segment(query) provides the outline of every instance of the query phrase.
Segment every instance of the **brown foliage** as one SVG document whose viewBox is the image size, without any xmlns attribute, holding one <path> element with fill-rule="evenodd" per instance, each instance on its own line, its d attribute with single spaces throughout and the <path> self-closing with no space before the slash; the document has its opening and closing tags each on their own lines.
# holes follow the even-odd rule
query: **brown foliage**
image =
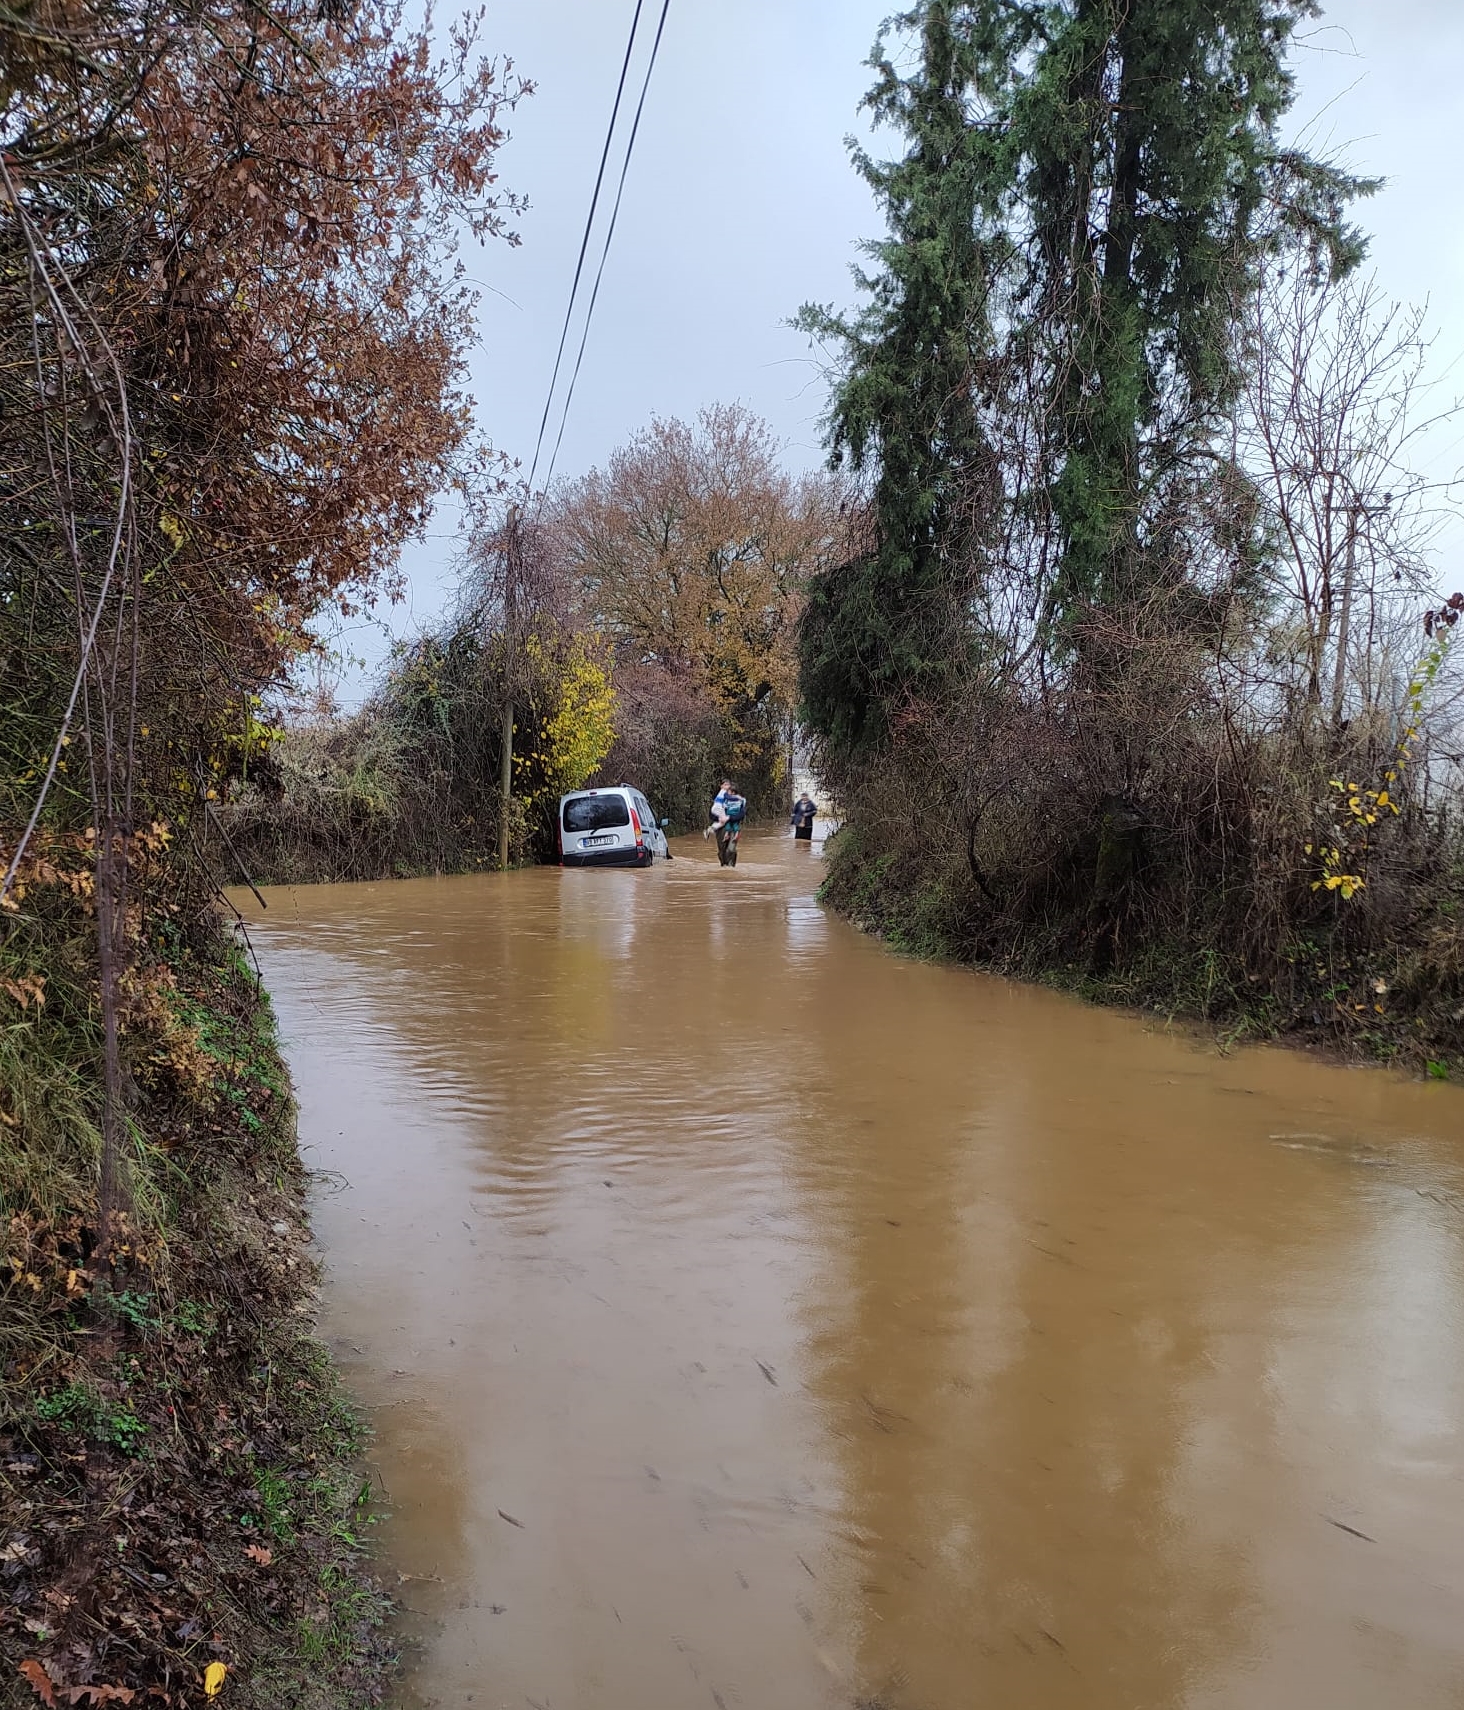
<svg viewBox="0 0 1464 1710">
<path fill-rule="evenodd" d="M 212 801 L 269 750 L 261 700 L 311 645 L 310 619 L 331 601 L 348 606 L 390 583 L 402 539 L 421 524 L 469 429 L 461 376 L 472 302 L 452 258 L 460 235 L 504 236 L 515 205 L 493 179 L 502 118 L 522 88 L 481 54 L 468 25 L 431 40 L 389 0 L 262 7 L 228 0 L 33 0 L 0 12 L 0 682 L 0 894 L 0 1161 L 7 1271 L 0 1273 L 0 1405 L 8 1428 L 0 1516 L 16 1544 L 0 1564 L 5 1651 L 42 1669 L 0 1681 L 0 1700 L 48 1683 L 58 1702 L 121 1701 L 135 1690 L 190 1704 L 215 1634 L 252 1664 L 254 1702 L 270 1701 L 263 1676 L 277 1668 L 281 1703 L 306 1701 L 299 1669 L 303 1613 L 348 1580 L 347 1553 L 327 1541 L 335 1499 L 302 1500 L 347 1452 L 318 1357 L 300 1335 L 308 1266 L 270 1235 L 282 1212 L 297 1226 L 301 1187 L 281 1066 L 260 1024 L 260 994 L 221 944 L 209 900 L 223 858 Z M 291 1481 L 300 1546 L 265 1576 L 212 1538 L 264 1474 Z M 365 1701 L 345 1670 L 311 1688 L 325 1702 Z M 102 1529 L 101 1515 L 125 1516 L 127 1554 Z M 153 1450 L 143 1469 L 129 1458 L 140 1431 Z"/>
<path fill-rule="evenodd" d="M 831 477 L 790 477 L 778 464 L 778 447 L 765 423 L 736 404 L 705 410 L 694 424 L 656 420 L 613 455 L 607 467 L 557 490 L 543 524 L 551 552 L 573 578 L 583 618 L 613 644 L 623 736 L 609 769 L 633 776 L 680 817 L 692 817 L 691 798 L 725 768 L 758 793 L 777 791 L 797 700 L 796 628 L 809 578 L 837 557 L 847 528 L 848 494 Z"/>
<path fill-rule="evenodd" d="M 0 522 L 9 548 L 0 565 L 0 657 L 13 707 L 0 740 L 0 828 L 9 828 L 7 892 L 45 806 L 56 823 L 94 827 L 96 948 L 103 1079 L 102 1225 L 108 1218 L 126 1069 L 119 1020 L 133 944 L 125 848 L 140 821 L 164 820 L 177 831 L 176 881 L 202 878 L 198 855 L 221 777 L 259 757 L 261 697 L 311 644 L 308 622 L 326 601 L 366 596 L 389 574 L 402 538 L 420 523 L 467 428 L 460 374 L 471 300 L 447 264 L 460 225 L 482 237 L 501 231 L 511 204 L 492 189 L 501 105 L 516 98 L 464 29 L 450 30 L 442 56 L 389 0 L 326 19 L 305 8 L 129 0 L 4 15 L 6 138 L 0 166 Z"/>
<path fill-rule="evenodd" d="M 226 731 L 245 731 L 249 704 L 310 642 L 305 626 L 323 600 L 367 594 L 391 573 L 400 540 L 421 522 L 468 425 L 460 378 L 472 300 L 447 262 L 460 224 L 484 237 L 502 231 L 513 202 L 493 189 L 501 110 L 519 90 L 457 30 L 440 58 L 391 4 L 365 6 L 341 24 L 319 22 L 313 7 L 183 6 L 148 0 L 0 22 L 7 73 L 6 198 L 0 208 L 0 492 L 8 538 L 0 653 L 27 717 L 4 771 L 18 809 L 77 661 L 76 628 L 108 596 L 97 645 L 142 688 L 143 716 L 113 715 L 108 748 L 130 733 L 154 793 L 175 803 L 189 772 L 216 759 Z"/>
</svg>

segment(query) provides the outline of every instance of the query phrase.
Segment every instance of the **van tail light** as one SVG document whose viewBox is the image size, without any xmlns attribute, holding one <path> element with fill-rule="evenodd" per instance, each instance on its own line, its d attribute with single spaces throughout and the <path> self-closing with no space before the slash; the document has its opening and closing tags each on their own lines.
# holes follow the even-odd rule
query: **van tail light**
<svg viewBox="0 0 1464 1710">
<path fill-rule="evenodd" d="M 632 805 L 631 810 L 631 821 L 637 846 L 641 846 L 643 841 L 643 833 L 637 810 Z"/>
</svg>

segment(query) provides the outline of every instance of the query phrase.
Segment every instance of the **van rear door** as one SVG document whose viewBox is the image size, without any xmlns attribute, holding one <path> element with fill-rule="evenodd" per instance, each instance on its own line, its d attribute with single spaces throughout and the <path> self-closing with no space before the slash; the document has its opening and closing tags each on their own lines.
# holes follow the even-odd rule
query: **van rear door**
<svg viewBox="0 0 1464 1710">
<path fill-rule="evenodd" d="M 630 809 L 622 791 L 612 791 L 588 792 L 568 797 L 562 805 L 562 849 L 565 854 L 586 854 L 633 844 Z"/>
</svg>

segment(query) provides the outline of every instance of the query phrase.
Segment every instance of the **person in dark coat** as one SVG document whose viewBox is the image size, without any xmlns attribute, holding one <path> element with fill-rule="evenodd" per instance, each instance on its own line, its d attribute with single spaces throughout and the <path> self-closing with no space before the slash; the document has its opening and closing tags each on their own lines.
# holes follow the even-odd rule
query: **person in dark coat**
<svg viewBox="0 0 1464 1710">
<path fill-rule="evenodd" d="M 805 791 L 793 805 L 791 820 L 795 840 L 812 841 L 814 821 L 819 809 Z"/>
</svg>

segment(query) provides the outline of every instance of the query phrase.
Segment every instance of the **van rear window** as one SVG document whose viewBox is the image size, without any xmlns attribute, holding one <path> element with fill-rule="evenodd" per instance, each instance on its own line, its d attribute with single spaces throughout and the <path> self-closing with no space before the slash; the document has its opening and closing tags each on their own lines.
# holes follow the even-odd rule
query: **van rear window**
<svg viewBox="0 0 1464 1710">
<path fill-rule="evenodd" d="M 623 797 L 617 794 L 574 797 L 565 802 L 563 810 L 563 823 L 565 831 L 575 833 L 628 825 L 630 821 L 629 810 Z"/>
</svg>

